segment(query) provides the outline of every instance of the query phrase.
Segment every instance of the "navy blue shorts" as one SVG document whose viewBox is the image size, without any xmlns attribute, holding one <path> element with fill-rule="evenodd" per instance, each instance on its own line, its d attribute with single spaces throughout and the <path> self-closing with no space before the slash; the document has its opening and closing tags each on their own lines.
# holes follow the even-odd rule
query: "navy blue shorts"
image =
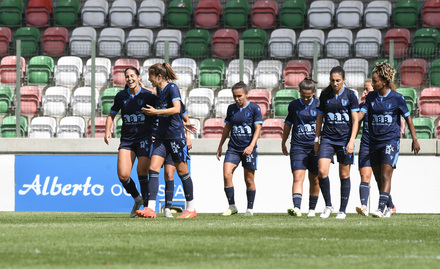
<svg viewBox="0 0 440 269">
<path fill-rule="evenodd" d="M 370 145 L 370 162 L 372 167 L 374 167 L 384 163 L 388 164 L 394 168 L 396 168 L 398 158 L 399 154 L 400 142 L 399 140 L 395 141 L 388 141 L 387 143 L 376 146 Z"/>
<path fill-rule="evenodd" d="M 319 159 L 324 158 L 333 159 L 334 154 L 336 153 L 337 159 L 339 163 L 351 165 L 354 164 L 354 151 L 351 155 L 346 155 L 346 147 L 344 146 L 334 145 L 329 143 L 325 140 L 321 140 L 321 143 L 319 149 L 318 155 Z"/>
<path fill-rule="evenodd" d="M 365 167 L 371 167 L 370 158 L 370 152 L 369 145 L 361 142 L 360 149 L 358 155 L 358 161 L 359 169 Z"/>
<path fill-rule="evenodd" d="M 171 155 L 172 163 L 186 162 L 189 158 L 187 147 L 185 139 L 172 139 L 170 140 L 156 140 L 153 145 L 153 150 L 152 155 L 157 155 L 165 159 L 166 159 L 168 155 Z"/>
<path fill-rule="evenodd" d="M 167 165 L 172 165 L 174 166 L 175 164 L 172 159 L 170 152 L 165 159 L 165 160 L 164 164 Z"/>
<path fill-rule="evenodd" d="M 317 175 L 318 173 L 318 157 L 319 156 L 315 155 L 313 147 L 311 148 L 305 148 L 293 147 L 290 151 L 291 168 L 292 172 L 293 172 L 297 170 L 304 170 L 308 169 L 310 173 Z"/>
<path fill-rule="evenodd" d="M 255 147 L 254 149 L 250 155 L 243 155 L 243 153 L 234 151 L 228 149 L 225 156 L 224 163 L 228 162 L 237 165 L 241 162 L 242 162 L 242 167 L 249 170 L 257 170 L 257 167 L 258 153 Z"/>
<path fill-rule="evenodd" d="M 141 157 L 139 156 L 151 158 L 151 156 L 153 145 L 151 137 L 149 138 L 138 142 L 132 143 L 134 142 L 129 142 L 121 141 L 118 150 L 121 149 L 126 149 L 135 152 L 136 156 Z"/>
</svg>

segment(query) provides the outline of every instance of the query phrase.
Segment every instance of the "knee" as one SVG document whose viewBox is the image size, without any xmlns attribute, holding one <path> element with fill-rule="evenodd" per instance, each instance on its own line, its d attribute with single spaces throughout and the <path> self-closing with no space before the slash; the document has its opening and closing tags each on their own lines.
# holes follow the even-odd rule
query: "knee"
<svg viewBox="0 0 440 269">
<path fill-rule="evenodd" d="M 128 175 L 118 175 L 119 179 L 121 182 L 125 182 L 129 180 L 128 179 L 131 177 Z"/>
</svg>

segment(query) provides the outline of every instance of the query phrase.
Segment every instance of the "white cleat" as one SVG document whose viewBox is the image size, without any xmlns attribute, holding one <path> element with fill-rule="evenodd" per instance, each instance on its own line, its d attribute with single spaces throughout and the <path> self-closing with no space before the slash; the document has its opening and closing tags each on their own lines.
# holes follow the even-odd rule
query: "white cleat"
<svg viewBox="0 0 440 269">
<path fill-rule="evenodd" d="M 337 217 L 336 215 L 336 219 L 346 219 L 346 214 L 343 212 L 338 212 Z"/>
<path fill-rule="evenodd" d="M 356 207 L 356 212 L 361 215 L 364 216 L 368 216 L 369 213 L 368 212 L 367 208 L 364 206 L 360 207 Z"/>
<path fill-rule="evenodd" d="M 323 212 L 322 214 L 321 212 L 320 218 L 326 219 L 329 218 L 330 215 L 333 211 L 333 207 L 331 206 L 326 206 Z"/>
<path fill-rule="evenodd" d="M 371 215 L 375 218 L 383 218 L 384 216 L 384 215 L 378 208 L 376 211 L 371 213 Z"/>
<path fill-rule="evenodd" d="M 316 215 L 315 210 L 309 210 L 308 215 L 308 217 L 316 217 Z"/>
<path fill-rule="evenodd" d="M 253 211 L 249 209 L 247 209 L 245 215 L 248 216 L 253 216 Z"/>
<path fill-rule="evenodd" d="M 168 208 L 165 208 L 164 213 L 164 217 L 167 218 L 174 218 L 174 217 L 171 212 L 172 211 Z"/>
</svg>

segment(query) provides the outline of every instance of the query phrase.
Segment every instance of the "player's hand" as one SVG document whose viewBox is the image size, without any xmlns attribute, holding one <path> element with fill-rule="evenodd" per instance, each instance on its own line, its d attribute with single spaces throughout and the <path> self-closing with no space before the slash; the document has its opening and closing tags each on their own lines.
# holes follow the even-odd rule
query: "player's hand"
<svg viewBox="0 0 440 269">
<path fill-rule="evenodd" d="M 195 124 L 184 124 L 184 129 L 189 132 L 192 133 L 196 133 L 197 131 L 197 127 L 196 129 Z"/>
<path fill-rule="evenodd" d="M 112 136 L 110 131 L 106 131 L 104 138 L 104 142 L 108 145 L 109 145 L 109 140 Z"/>
<path fill-rule="evenodd" d="M 222 152 L 222 147 L 219 147 L 216 154 L 217 159 L 220 161 L 220 159 Z"/>
<path fill-rule="evenodd" d="M 142 110 L 145 114 L 149 116 L 153 115 L 157 115 L 157 110 L 153 107 L 149 105 L 146 105 L 148 106 L 142 108 Z"/>
<path fill-rule="evenodd" d="M 190 150 L 192 149 L 192 140 L 189 138 L 191 137 L 187 137 L 186 139 L 187 149 Z"/>
<path fill-rule="evenodd" d="M 414 140 L 413 138 L 412 145 L 412 152 L 413 150 L 414 154 L 418 154 L 418 153 L 420 150 L 420 146 L 418 140 L 416 139 Z"/>
<path fill-rule="evenodd" d="M 250 155 L 252 152 L 254 147 L 250 146 L 248 146 L 248 148 L 247 146 L 243 152 L 243 155 Z"/>
<path fill-rule="evenodd" d="M 289 152 L 288 153 L 287 148 L 285 144 L 282 144 L 282 151 L 285 156 L 287 156 Z"/>
<path fill-rule="evenodd" d="M 347 144 L 346 149 L 346 155 L 349 155 L 353 153 L 354 151 L 354 140 L 352 143 L 351 141 Z"/>
<path fill-rule="evenodd" d="M 316 156 L 318 156 L 319 150 L 320 145 L 319 142 L 314 142 L 314 151 Z"/>
</svg>

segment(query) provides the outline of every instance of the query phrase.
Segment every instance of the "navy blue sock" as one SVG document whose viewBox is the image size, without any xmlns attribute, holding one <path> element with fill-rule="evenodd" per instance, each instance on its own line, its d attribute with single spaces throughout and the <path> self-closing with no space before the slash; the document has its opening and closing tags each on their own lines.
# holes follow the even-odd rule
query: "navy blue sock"
<svg viewBox="0 0 440 269">
<path fill-rule="evenodd" d="M 341 180 L 341 197 L 340 212 L 344 212 L 345 213 L 348 202 L 349 199 L 351 186 L 350 177 Z"/>
<path fill-rule="evenodd" d="M 302 194 L 298 193 L 293 193 L 292 197 L 293 199 L 293 203 L 295 208 L 299 208 L 300 210 L 301 206 L 302 198 Z"/>
<path fill-rule="evenodd" d="M 165 181 L 165 208 L 171 208 L 172 202 L 173 202 L 174 188 L 174 180 L 170 180 L 172 181 Z"/>
<path fill-rule="evenodd" d="M 124 188 L 127 192 L 127 193 L 131 194 L 132 197 L 135 198 L 139 196 L 139 193 L 134 182 L 131 178 L 131 177 L 126 181 L 125 182 L 121 181 L 121 182 Z"/>
<path fill-rule="evenodd" d="M 228 200 L 228 204 L 230 205 L 234 205 L 235 204 L 234 193 L 234 188 L 233 186 L 231 187 L 225 187 L 224 189 L 226 196 Z"/>
<path fill-rule="evenodd" d="M 386 192 L 381 192 L 380 194 L 379 203 L 379 207 L 378 209 L 382 212 L 384 212 L 385 207 L 389 199 L 389 194 Z"/>
<path fill-rule="evenodd" d="M 390 209 L 394 208 L 394 205 L 392 199 L 391 194 L 389 194 L 389 199 L 387 203 L 387 207 L 392 208 Z"/>
<path fill-rule="evenodd" d="M 330 186 L 329 177 L 325 177 L 327 178 L 319 178 L 319 183 L 322 194 L 325 201 L 326 206 L 332 206 L 331 199 L 330 190 Z"/>
<path fill-rule="evenodd" d="M 148 200 L 156 200 L 158 191 L 159 183 L 159 173 L 155 171 L 151 170 L 149 170 L 149 175 L 148 194 Z"/>
<path fill-rule="evenodd" d="M 147 200 L 148 192 L 148 175 L 138 176 L 139 179 L 140 187 L 144 205 L 146 208 L 148 205 L 148 198 Z"/>
<path fill-rule="evenodd" d="M 318 196 L 309 196 L 309 210 L 315 210 L 318 199 Z"/>
<path fill-rule="evenodd" d="M 361 182 L 359 188 L 360 197 L 361 205 L 366 206 L 367 206 L 370 191 L 369 187 L 369 183 L 363 182 Z"/>
<path fill-rule="evenodd" d="M 188 173 L 189 174 L 179 175 L 179 176 L 182 182 L 182 185 L 184 190 L 186 201 L 192 201 L 193 199 L 193 183 L 190 174 Z"/>
<path fill-rule="evenodd" d="M 254 202 L 256 193 L 256 190 L 247 190 L 246 195 L 247 193 L 247 199 L 248 203 L 247 208 L 249 209 L 253 209 Z"/>
</svg>

